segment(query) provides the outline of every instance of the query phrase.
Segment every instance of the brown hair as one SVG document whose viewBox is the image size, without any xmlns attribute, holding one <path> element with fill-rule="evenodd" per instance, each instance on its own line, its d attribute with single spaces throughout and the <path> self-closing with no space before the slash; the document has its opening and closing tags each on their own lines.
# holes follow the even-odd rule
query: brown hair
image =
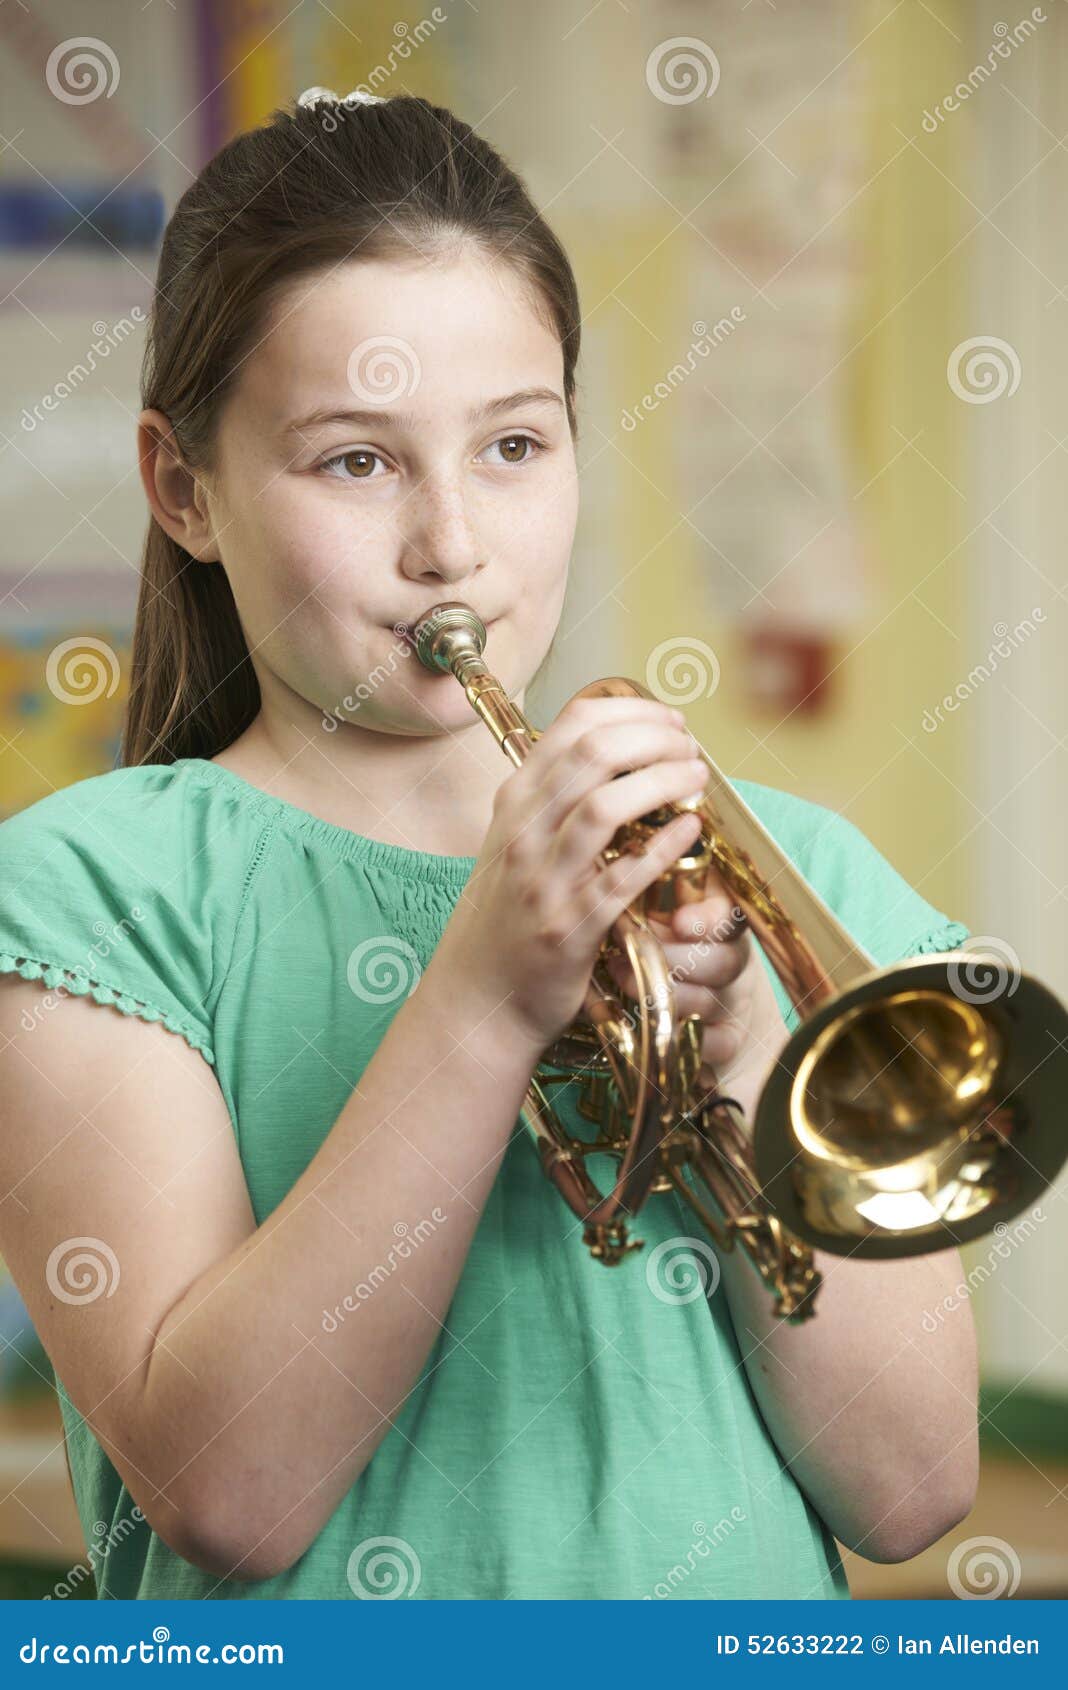
<svg viewBox="0 0 1068 1690">
<path fill-rule="evenodd" d="M 580 315 L 576 284 L 566 253 L 503 158 L 454 114 L 419 97 L 397 96 L 372 104 L 326 103 L 275 111 L 266 125 L 241 134 L 220 150 L 180 198 L 163 237 L 142 376 L 142 404 L 168 416 L 183 460 L 192 470 L 208 467 L 220 406 L 242 361 L 254 347 L 281 292 L 297 278 L 356 258 L 421 257 L 456 241 L 471 240 L 490 258 L 506 258 L 527 285 L 535 308 L 545 312 L 562 345 L 565 401 L 573 437 Z M 259 688 L 224 567 L 198 563 L 151 518 L 146 538 L 133 637 L 131 680 L 120 758 L 123 766 L 214 756 L 242 733 L 260 710 Z"/>
</svg>

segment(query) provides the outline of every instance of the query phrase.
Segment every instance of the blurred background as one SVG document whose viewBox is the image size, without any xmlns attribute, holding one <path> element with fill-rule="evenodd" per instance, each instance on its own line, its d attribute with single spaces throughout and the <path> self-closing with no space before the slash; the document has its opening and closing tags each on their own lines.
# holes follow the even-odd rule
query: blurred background
<svg viewBox="0 0 1068 1690">
<path fill-rule="evenodd" d="M 0 363 L 5 373 L 0 456 L 0 818 L 69 783 L 116 765 L 145 511 L 133 453 L 139 367 L 160 232 L 177 195 L 228 137 L 311 85 L 419 95 L 456 109 L 510 159 L 569 250 L 585 313 L 580 395 L 583 502 L 567 615 L 529 713 L 545 721 L 589 679 L 622 672 L 669 691 L 729 775 L 784 788 L 846 814 L 932 903 L 1068 998 L 1066 605 L 1064 380 L 1068 346 L 1068 235 L 1060 211 L 1068 170 L 1068 17 L 1062 0 L 1029 9 L 974 0 L 550 0 L 400 9 L 376 0 L 9 0 L 0 10 Z M 845 1556 L 854 1596 L 1068 1596 L 1068 1249 L 1063 1181 L 1020 1228 L 967 1248 L 959 1301 L 970 1297 L 982 1339 L 984 1480 L 973 1515 L 923 1556 L 894 1567 Z M 0 1262 L 0 1595 L 92 1596 L 91 1562 L 71 1500 L 48 1364 Z"/>
</svg>

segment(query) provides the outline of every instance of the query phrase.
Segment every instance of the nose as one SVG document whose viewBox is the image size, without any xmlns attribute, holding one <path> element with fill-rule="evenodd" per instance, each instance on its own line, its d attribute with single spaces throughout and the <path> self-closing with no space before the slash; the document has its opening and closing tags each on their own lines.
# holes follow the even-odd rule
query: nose
<svg viewBox="0 0 1068 1690">
<path fill-rule="evenodd" d="M 411 494 L 407 502 L 404 542 L 403 571 L 410 579 L 422 581 L 440 580 L 453 586 L 476 574 L 484 565 L 484 557 L 461 483 L 445 470 L 429 476 Z"/>
</svg>

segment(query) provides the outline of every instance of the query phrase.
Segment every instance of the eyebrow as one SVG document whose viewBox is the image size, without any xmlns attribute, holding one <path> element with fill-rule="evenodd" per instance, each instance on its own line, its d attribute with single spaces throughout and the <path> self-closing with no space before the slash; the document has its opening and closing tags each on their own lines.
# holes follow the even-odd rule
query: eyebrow
<svg viewBox="0 0 1068 1690">
<path fill-rule="evenodd" d="M 287 423 L 284 432 L 297 433 L 332 422 L 350 422 L 362 427 L 391 427 L 403 429 L 413 429 L 416 420 L 411 412 L 384 411 L 378 408 L 343 408 L 325 407 Z M 550 405 L 563 409 L 565 405 L 560 395 L 548 387 L 532 387 L 494 399 L 468 411 L 466 420 L 470 424 L 478 423 L 506 411 L 533 404 Z"/>
</svg>

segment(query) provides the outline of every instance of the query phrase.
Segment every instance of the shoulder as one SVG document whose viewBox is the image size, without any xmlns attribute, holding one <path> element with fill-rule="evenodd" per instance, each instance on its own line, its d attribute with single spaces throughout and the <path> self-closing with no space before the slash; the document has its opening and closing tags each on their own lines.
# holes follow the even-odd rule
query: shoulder
<svg viewBox="0 0 1068 1690">
<path fill-rule="evenodd" d="M 220 783 L 200 778 L 200 761 L 191 758 L 172 765 L 143 765 L 87 778 L 44 797 L 0 823 L 0 971 L 17 973 L 164 1023 L 183 1035 L 212 1062 L 211 1014 L 227 970 L 243 897 L 266 823 L 263 816 Z"/>
<path fill-rule="evenodd" d="M 41 853 L 52 848 L 54 870 L 102 853 L 121 851 L 135 873 L 139 864 L 158 873 L 163 866 L 187 862 L 190 843 L 211 851 L 214 865 L 241 849 L 242 839 L 220 823 L 235 821 L 233 795 L 204 775 L 204 766 L 198 759 L 186 759 L 174 764 L 149 764 L 114 770 L 79 781 L 50 793 L 0 823 L 0 847 L 10 860 L 12 854 L 24 856 L 30 864 L 43 860 Z M 255 828 L 258 818 L 249 812 L 249 828 Z"/>
<path fill-rule="evenodd" d="M 968 936 L 968 928 L 927 900 L 900 873 L 860 828 L 836 811 L 783 790 L 743 780 L 731 780 L 731 784 L 795 866 L 851 934 L 881 965 L 913 955 L 956 948 Z"/>
</svg>

